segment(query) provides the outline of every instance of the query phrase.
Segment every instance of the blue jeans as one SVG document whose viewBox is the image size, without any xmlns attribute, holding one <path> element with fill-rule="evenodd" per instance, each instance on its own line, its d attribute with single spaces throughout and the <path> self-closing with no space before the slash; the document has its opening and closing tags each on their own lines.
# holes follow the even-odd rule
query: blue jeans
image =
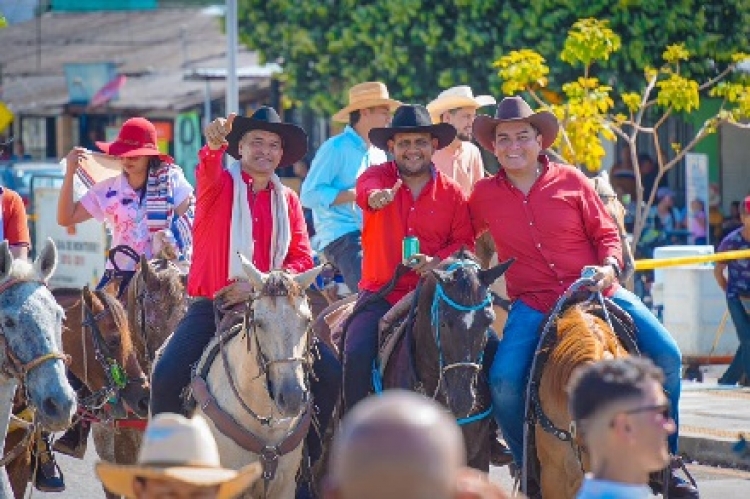
<svg viewBox="0 0 750 499">
<path fill-rule="evenodd" d="M 728 309 L 735 327 L 740 344 L 733 359 L 727 370 L 719 380 L 719 383 L 726 384 L 734 384 L 740 381 L 743 374 L 750 378 L 750 315 L 739 297 L 727 298 Z"/>
<path fill-rule="evenodd" d="M 523 457 L 523 433 L 526 385 L 539 338 L 538 331 L 546 315 L 517 300 L 512 305 L 490 373 L 490 382 L 495 416 L 516 463 L 521 465 Z M 664 387 L 672 404 L 675 420 L 677 420 L 680 390 L 681 356 L 679 349 L 669 333 L 637 297 L 622 287 L 613 297 L 613 301 L 631 315 L 638 330 L 637 344 L 642 353 L 650 358 L 663 369 L 665 376 Z M 669 438 L 670 452 L 677 453 L 677 432 Z"/>
<path fill-rule="evenodd" d="M 340 272 L 344 279 L 345 283 L 352 293 L 358 292 L 358 287 L 362 272 L 362 262 L 363 256 L 361 232 L 357 231 L 343 235 L 332 242 L 323 249 L 323 253 L 328 261 L 332 263 Z"/>
</svg>

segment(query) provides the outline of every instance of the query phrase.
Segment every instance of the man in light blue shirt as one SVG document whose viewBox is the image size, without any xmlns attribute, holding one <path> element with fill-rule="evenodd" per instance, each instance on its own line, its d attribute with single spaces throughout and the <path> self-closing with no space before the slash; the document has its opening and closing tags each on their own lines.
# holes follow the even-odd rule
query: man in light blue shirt
<svg viewBox="0 0 750 499">
<path fill-rule="evenodd" d="M 302 186 L 300 198 L 303 206 L 312 210 L 316 234 L 311 241 L 315 250 L 323 253 L 326 259 L 339 269 L 348 288 L 356 294 L 361 276 L 362 248 L 361 240 L 362 212 L 355 202 L 355 186 L 357 177 L 370 166 L 385 163 L 387 159 L 384 152 L 369 142 L 368 133 L 373 128 L 383 128 L 389 125 L 392 113 L 401 103 L 390 98 L 386 86 L 379 82 L 366 82 L 353 86 L 349 92 L 349 104 L 333 116 L 334 121 L 348 123 L 343 132 L 323 143 L 312 162 L 310 170 Z"/>
</svg>

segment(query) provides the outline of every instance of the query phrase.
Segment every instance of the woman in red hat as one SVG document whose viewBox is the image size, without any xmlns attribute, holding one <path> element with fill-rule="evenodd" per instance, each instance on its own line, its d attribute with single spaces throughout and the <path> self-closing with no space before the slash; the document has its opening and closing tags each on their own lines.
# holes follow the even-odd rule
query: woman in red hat
<svg viewBox="0 0 750 499">
<path fill-rule="evenodd" d="M 193 188 L 170 156 L 162 153 L 157 148 L 157 136 L 155 126 L 145 118 L 137 117 L 124 122 L 116 140 L 110 143 L 96 142 L 97 146 L 106 153 L 119 159 L 122 167 L 122 173 L 89 186 L 89 190 L 78 201 L 74 200 L 73 177 L 79 166 L 91 152 L 77 146 L 67 155 L 67 168 L 58 203 L 58 223 L 63 226 L 72 226 L 92 218 L 107 223 L 112 233 L 112 247 L 132 247 L 131 256 L 120 257 L 108 262 L 99 289 L 115 277 L 121 280 L 119 296 L 123 293 L 135 270 L 138 256 L 142 254 L 149 258 L 156 254 L 155 245 L 164 242 L 173 246 L 181 261 L 189 262 L 192 251 Z"/>
<path fill-rule="evenodd" d="M 93 218 L 108 225 L 112 235 L 112 248 L 125 248 L 125 257 L 114 257 L 121 252 L 110 250 L 111 259 L 106 263 L 106 269 L 97 289 L 101 289 L 114 278 L 120 282 L 118 297 L 122 296 L 135 271 L 140 254 L 150 259 L 158 253 L 157 244 L 168 245 L 183 263 L 182 268 L 187 270 L 192 254 L 193 188 L 170 156 L 160 152 L 157 147 L 157 134 L 154 125 L 145 118 L 138 117 L 125 120 L 115 142 L 95 142 L 103 152 L 119 159 L 122 170 L 121 174 L 93 183 L 87 181 L 88 174 L 78 175 L 89 190 L 78 200 L 74 200 L 74 175 L 90 158 L 91 152 L 81 147 L 73 148 L 67 156 L 67 167 L 58 203 L 58 224 L 69 227 Z M 75 457 L 83 457 L 90 426 L 78 425 L 71 427 L 55 445 L 55 449 Z M 40 490 L 57 491 L 64 489 L 64 484 L 56 466 L 46 467 L 52 473 L 37 473 L 36 485 Z M 69 374 L 71 385 L 80 390 L 84 385 Z M 48 450 L 46 458 L 52 461 L 52 454 Z"/>
</svg>

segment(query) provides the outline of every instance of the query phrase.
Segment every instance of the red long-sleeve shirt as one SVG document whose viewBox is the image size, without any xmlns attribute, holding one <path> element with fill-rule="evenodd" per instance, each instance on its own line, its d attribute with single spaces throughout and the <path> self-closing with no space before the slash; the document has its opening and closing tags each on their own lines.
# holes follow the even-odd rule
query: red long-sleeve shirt
<svg viewBox="0 0 750 499">
<path fill-rule="evenodd" d="M 188 295 L 212 298 L 216 292 L 228 284 L 228 258 L 233 199 L 233 181 L 229 172 L 223 168 L 221 160 L 226 147 L 213 151 L 205 145 L 199 153 L 199 164 L 196 170 L 197 191 L 196 210 L 193 229 L 194 251 L 188 282 Z M 270 250 L 273 222 L 271 207 L 272 184 L 266 189 L 252 195 L 252 178 L 243 172 L 242 177 L 249 189 L 248 201 L 253 219 L 253 238 L 254 242 L 253 263 L 261 272 L 269 272 L 271 264 Z M 297 196 L 291 189 L 284 187 L 284 193 L 288 206 L 291 234 L 289 250 L 283 264 L 284 269 L 293 273 L 303 272 L 313 267 L 312 251 L 301 205 Z"/>
<path fill-rule="evenodd" d="M 622 267 L 622 248 L 617 229 L 589 180 L 574 167 L 549 162 L 547 156 L 539 156 L 544 169 L 526 196 L 511 183 L 502 169 L 493 177 L 482 179 L 476 184 L 469 201 L 469 207 L 476 234 L 489 230 L 495 243 L 500 261 L 513 257 L 517 259 L 505 274 L 508 294 L 511 299 L 520 299 L 528 306 L 545 313 L 549 312 L 562 294 L 580 275 L 584 266 L 593 265 L 602 266 L 606 257 L 615 257 Z M 610 296 L 616 289 L 616 284 L 605 292 Z"/>
<path fill-rule="evenodd" d="M 405 236 L 414 236 L 419 239 L 420 253 L 444 259 L 463 247 L 473 251 L 474 239 L 465 196 L 456 182 L 433 168 L 433 175 L 416 198 L 404 182 L 391 203 L 378 211 L 369 207 L 368 198 L 371 191 L 392 187 L 400 177 L 395 161 L 368 168 L 357 180 L 356 189 L 357 204 L 363 209 L 363 224 L 362 237 L 363 255 L 362 278 L 359 285 L 360 289 L 376 292 L 389 282 L 402 258 L 402 241 Z M 395 303 L 408 292 L 416 288 L 419 277 L 414 271 L 408 271 L 397 283 L 394 289 L 386 298 L 390 303 Z"/>
</svg>

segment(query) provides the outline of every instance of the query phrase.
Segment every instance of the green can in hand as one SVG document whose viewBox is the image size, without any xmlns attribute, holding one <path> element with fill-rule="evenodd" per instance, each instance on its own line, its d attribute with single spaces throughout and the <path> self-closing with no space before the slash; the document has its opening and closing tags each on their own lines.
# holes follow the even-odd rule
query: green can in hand
<svg viewBox="0 0 750 499">
<path fill-rule="evenodd" d="M 403 239 L 402 245 L 403 259 L 407 260 L 416 254 L 420 253 L 420 247 L 418 238 L 412 236 L 408 236 Z"/>
</svg>

